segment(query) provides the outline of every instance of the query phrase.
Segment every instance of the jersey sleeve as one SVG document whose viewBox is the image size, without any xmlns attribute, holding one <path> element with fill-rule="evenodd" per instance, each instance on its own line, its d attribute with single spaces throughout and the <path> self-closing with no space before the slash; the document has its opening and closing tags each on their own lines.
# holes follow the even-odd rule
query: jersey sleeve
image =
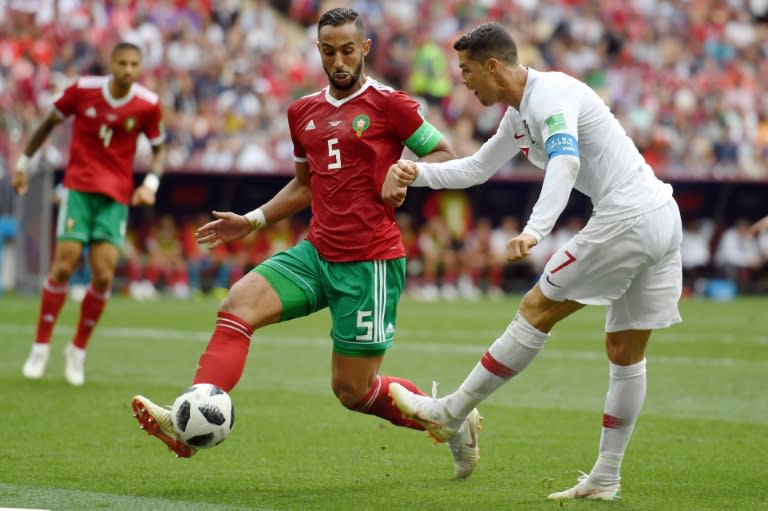
<svg viewBox="0 0 768 511">
<path fill-rule="evenodd" d="M 398 135 L 405 145 L 415 154 L 420 157 L 430 153 L 443 138 L 443 134 L 428 122 L 423 116 L 420 104 L 402 91 L 396 91 L 390 98 L 388 109 L 388 123 Z"/>
<path fill-rule="evenodd" d="M 164 141 L 166 136 L 164 124 L 162 117 L 162 109 L 159 102 L 152 106 L 154 107 L 150 111 L 147 124 L 144 130 L 144 133 L 150 141 L 151 145 L 156 146 L 162 144 Z"/>
<path fill-rule="evenodd" d="M 502 120 L 496 133 L 483 144 L 475 154 L 467 157 L 439 163 L 430 163 L 418 162 L 419 173 L 412 186 L 430 187 L 434 189 L 453 188 L 466 188 L 483 183 L 492 177 L 501 166 L 517 154 L 520 150 L 519 143 L 514 140 L 513 136 L 514 130 L 510 128 L 511 119 L 509 110 Z"/>
<path fill-rule="evenodd" d="M 55 109 L 63 117 L 67 117 L 74 114 L 76 111 L 78 92 L 77 81 L 64 90 L 59 98 L 54 101 L 53 105 Z"/>
<path fill-rule="evenodd" d="M 578 138 L 578 109 L 575 105 L 562 103 L 547 110 L 542 116 L 540 125 L 541 127 L 541 139 L 544 140 L 544 147 L 549 159 L 564 155 L 579 157 Z"/>
<path fill-rule="evenodd" d="M 539 124 L 544 147 L 548 157 L 542 188 L 523 232 L 532 236 L 539 241 L 550 233 L 560 215 L 566 207 L 580 168 L 578 141 L 578 127 L 579 104 L 571 98 L 567 98 L 571 100 L 548 103 L 547 109 L 542 111 Z"/>
<path fill-rule="evenodd" d="M 303 162 L 307 162 L 307 154 L 305 149 L 299 140 L 297 129 L 297 110 L 295 102 L 294 104 L 290 105 L 287 112 L 287 117 L 291 139 L 293 144 L 293 152 L 295 161 Z"/>
</svg>

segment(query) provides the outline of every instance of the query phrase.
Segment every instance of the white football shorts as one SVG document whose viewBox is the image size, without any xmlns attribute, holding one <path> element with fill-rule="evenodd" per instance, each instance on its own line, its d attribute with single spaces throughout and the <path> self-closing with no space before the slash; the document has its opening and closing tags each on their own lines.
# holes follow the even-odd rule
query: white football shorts
<svg viewBox="0 0 768 511">
<path fill-rule="evenodd" d="M 638 216 L 618 221 L 606 221 L 593 216 L 582 229 L 554 253 L 545 266 L 539 284 L 544 295 L 554 301 L 572 300 L 589 305 L 607 305 L 605 331 L 612 332 L 635 329 L 640 330 L 664 328 L 681 321 L 678 305 L 682 290 L 682 269 L 680 249 L 682 234 L 680 211 L 673 198 L 663 206 Z"/>
</svg>

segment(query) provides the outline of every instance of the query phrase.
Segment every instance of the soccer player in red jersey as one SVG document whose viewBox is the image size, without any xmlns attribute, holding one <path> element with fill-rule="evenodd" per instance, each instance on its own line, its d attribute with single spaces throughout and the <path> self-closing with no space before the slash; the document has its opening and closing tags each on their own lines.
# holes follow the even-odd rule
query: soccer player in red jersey
<svg viewBox="0 0 768 511">
<path fill-rule="evenodd" d="M 57 124 L 69 116 L 74 116 L 72 140 L 63 185 L 65 189 L 58 212 L 55 255 L 42 295 L 35 342 L 23 369 L 24 377 L 37 380 L 43 376 L 48 359 L 52 330 L 67 295 L 67 284 L 78 263 L 84 246 L 89 244 L 89 261 L 92 277 L 81 306 L 80 317 L 73 342 L 65 348 L 65 373 L 67 381 L 73 385 L 82 385 L 87 344 L 109 298 L 116 265 L 125 236 L 129 205 L 153 205 L 163 168 L 165 135 L 158 95 L 136 83 L 141 70 L 141 50 L 133 44 L 123 42 L 114 47 L 109 65 L 111 76 L 82 76 L 55 101 L 53 109 L 33 133 L 17 163 L 11 184 L 19 195 L 27 192 L 27 169 L 29 161 Z M 134 190 L 133 165 L 138 137 L 143 132 L 152 144 L 153 155 L 148 173 L 142 185 Z"/>
<path fill-rule="evenodd" d="M 384 179 L 389 167 L 399 159 L 405 145 L 424 161 L 438 162 L 451 158 L 453 152 L 440 133 L 423 118 L 417 101 L 366 76 L 363 68 L 370 46 L 361 17 L 352 9 L 338 8 L 324 13 L 319 20 L 317 45 L 330 86 L 295 101 L 287 112 L 294 149 L 296 176 L 267 203 L 245 215 L 214 212 L 215 220 L 201 227 L 196 234 L 198 241 L 213 247 L 241 238 L 253 230 L 284 219 L 310 206 L 313 214 L 307 238 L 290 248 L 267 259 L 234 284 L 219 310 L 215 330 L 199 362 L 193 383 L 211 383 L 229 392 L 241 377 L 254 330 L 270 324 L 305 316 L 328 307 L 332 321 L 332 388 L 339 401 L 350 410 L 375 415 L 399 426 L 423 430 L 415 421 L 404 419 L 387 395 L 389 384 L 396 381 L 415 392 L 424 393 L 413 383 L 401 378 L 379 375 L 379 368 L 395 334 L 397 305 L 405 280 L 405 250 L 392 207 L 381 199 Z M 169 411 L 142 396 L 135 396 L 132 405 L 142 427 L 165 442 L 178 456 L 189 457 L 195 450 L 179 441 L 174 434 Z M 457 477 L 469 476 L 479 459 L 476 438 L 481 416 L 475 411 L 463 426 L 464 435 L 451 447 Z"/>
</svg>

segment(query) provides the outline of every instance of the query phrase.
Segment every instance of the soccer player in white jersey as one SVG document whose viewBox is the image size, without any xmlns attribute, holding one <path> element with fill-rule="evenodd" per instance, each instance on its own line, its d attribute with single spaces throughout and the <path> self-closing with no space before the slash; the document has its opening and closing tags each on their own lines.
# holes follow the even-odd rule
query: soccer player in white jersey
<svg viewBox="0 0 768 511">
<path fill-rule="evenodd" d="M 485 106 L 500 103 L 509 106 L 496 133 L 472 156 L 437 164 L 400 161 L 387 175 L 398 185 L 427 186 L 434 188 L 463 188 L 485 182 L 508 160 L 522 151 L 533 164 L 545 170 L 541 193 L 523 230 L 507 243 L 509 261 L 522 261 L 545 235 L 549 234 L 575 188 L 591 198 L 594 213 L 584 228 L 557 250 L 546 265 L 538 283 L 523 297 L 516 315 L 455 392 L 439 399 L 418 396 L 397 385 L 390 385 L 390 395 L 405 415 L 421 422 L 438 441 L 448 440 L 473 408 L 529 365 L 544 345 L 555 324 L 588 304 L 606 305 L 605 340 L 610 376 L 597 459 L 590 473 L 582 476 L 574 487 L 549 495 L 550 500 L 582 498 L 609 500 L 619 498 L 621 463 L 646 393 L 645 349 L 653 329 L 664 328 L 681 321 L 677 306 L 682 286 L 680 214 L 669 185 L 659 181 L 614 116 L 595 92 L 582 82 L 560 72 L 539 72 L 519 64 L 515 42 L 502 26 L 490 22 L 470 31 L 455 43 L 463 82 Z M 403 197 L 393 195 L 384 199 L 397 204 Z"/>
</svg>

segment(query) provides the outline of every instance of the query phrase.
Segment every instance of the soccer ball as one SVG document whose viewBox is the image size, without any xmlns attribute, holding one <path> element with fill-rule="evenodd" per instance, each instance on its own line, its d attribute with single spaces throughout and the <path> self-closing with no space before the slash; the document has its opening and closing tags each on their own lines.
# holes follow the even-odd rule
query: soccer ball
<svg viewBox="0 0 768 511">
<path fill-rule="evenodd" d="M 176 399 L 171 409 L 172 424 L 179 439 L 188 445 L 195 448 L 209 448 L 218 445 L 228 437 L 233 427 L 235 418 L 233 405 L 230 396 L 217 386 L 210 384 L 196 384 L 185 389 Z"/>
</svg>

